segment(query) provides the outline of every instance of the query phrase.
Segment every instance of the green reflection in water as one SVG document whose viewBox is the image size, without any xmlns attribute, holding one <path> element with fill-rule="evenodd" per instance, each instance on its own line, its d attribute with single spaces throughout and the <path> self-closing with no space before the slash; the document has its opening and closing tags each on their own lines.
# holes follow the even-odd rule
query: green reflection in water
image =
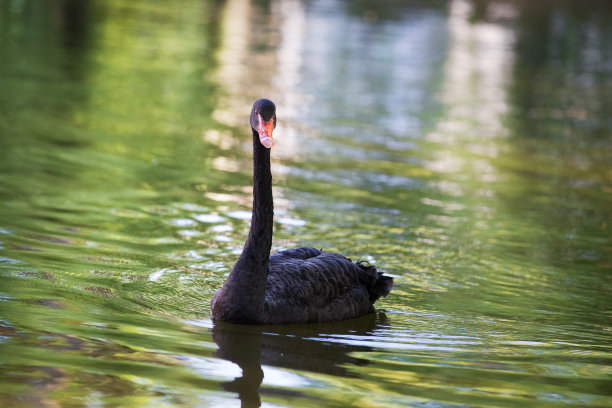
<svg viewBox="0 0 612 408">
<path fill-rule="evenodd" d="M 604 5 L 454 1 L 411 4 L 313 3 L 185 2 L 179 7 L 161 2 L 0 1 L 0 194 L 0 404 L 4 406 L 185 406 L 273 404 L 283 406 L 610 406 L 610 199 L 612 175 L 610 168 L 610 9 Z M 379 304 L 386 313 L 349 322 L 305 327 L 237 327 L 209 322 L 209 302 L 232 265 L 248 231 L 251 162 L 245 116 L 254 97 L 271 96 L 279 104 L 279 142 L 273 153 L 276 204 L 275 249 L 310 244 L 370 261 L 397 278 L 393 294 Z"/>
</svg>

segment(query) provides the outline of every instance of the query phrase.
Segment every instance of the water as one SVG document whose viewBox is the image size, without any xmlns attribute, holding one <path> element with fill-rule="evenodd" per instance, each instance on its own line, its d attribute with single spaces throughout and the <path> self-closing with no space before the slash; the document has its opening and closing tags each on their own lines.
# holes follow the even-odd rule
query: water
<svg viewBox="0 0 612 408">
<path fill-rule="evenodd" d="M 611 265 L 612 151 L 612 10 L 606 2 L 417 1 L 413 2 L 185 1 L 180 7 L 163 2 L 67 1 L 46 2 L 3 0 L 0 11 L 0 405 L 9 407 L 132 406 L 256 406 L 575 407 L 612 405 Z M 247 116 L 253 101 L 263 95 L 277 102 L 279 121 L 272 165 L 276 211 L 274 250 L 308 244 L 369 261 L 396 278 L 394 292 L 377 304 L 380 313 L 350 322 L 288 327 L 240 327 L 210 322 L 209 302 L 233 264 L 249 230 L 251 151 Z"/>
</svg>

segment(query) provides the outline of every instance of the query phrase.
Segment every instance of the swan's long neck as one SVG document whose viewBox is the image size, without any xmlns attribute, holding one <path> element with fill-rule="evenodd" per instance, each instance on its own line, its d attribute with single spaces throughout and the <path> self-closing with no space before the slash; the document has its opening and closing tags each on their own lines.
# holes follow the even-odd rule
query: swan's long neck
<svg viewBox="0 0 612 408">
<path fill-rule="evenodd" d="M 273 231 L 273 210 L 272 179 L 270 167 L 270 150 L 262 145 L 257 132 L 253 129 L 253 203 L 251 225 L 247 241 L 241 257 L 247 254 L 255 259 L 258 265 L 261 265 L 265 271 L 264 282 L 267 275 L 267 267 L 271 248 Z"/>
<path fill-rule="evenodd" d="M 213 317 L 237 323 L 257 323 L 261 321 L 264 311 L 264 303 L 265 289 L 268 272 L 268 262 L 271 248 L 273 231 L 273 209 L 272 180 L 270 168 L 270 150 L 264 147 L 259 140 L 259 134 L 253 129 L 253 203 L 251 225 L 248 237 L 242 252 L 217 298 L 213 300 Z M 216 303 L 221 303 L 219 309 L 223 311 L 223 317 L 216 312 Z"/>
</svg>

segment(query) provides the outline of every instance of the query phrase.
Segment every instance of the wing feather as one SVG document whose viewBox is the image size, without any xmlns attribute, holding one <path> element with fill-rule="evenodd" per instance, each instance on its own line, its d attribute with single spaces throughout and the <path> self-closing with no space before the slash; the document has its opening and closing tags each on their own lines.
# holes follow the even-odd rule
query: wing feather
<svg viewBox="0 0 612 408">
<path fill-rule="evenodd" d="M 387 291 L 376 284 L 383 279 L 393 281 L 376 271 L 375 267 L 361 262 L 355 263 L 340 254 L 324 252 L 310 247 L 303 247 L 277 252 L 270 257 L 265 299 L 265 314 L 272 324 L 289 322 L 300 323 L 340 320 L 358 317 L 374 311 L 372 303 L 381 296 L 385 296 L 391 288 L 386 281 L 384 287 L 389 286 Z"/>
</svg>

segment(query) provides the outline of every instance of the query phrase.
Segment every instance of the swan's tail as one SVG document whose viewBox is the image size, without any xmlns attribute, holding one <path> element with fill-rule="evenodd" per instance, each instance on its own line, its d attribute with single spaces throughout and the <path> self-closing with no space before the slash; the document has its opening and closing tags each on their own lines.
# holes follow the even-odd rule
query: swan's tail
<svg viewBox="0 0 612 408">
<path fill-rule="evenodd" d="M 357 264 L 367 277 L 366 284 L 371 302 L 373 303 L 381 297 L 387 296 L 390 292 L 393 286 L 393 278 L 389 276 L 386 276 L 382 273 L 377 271 L 375 265 L 368 265 L 363 262 L 357 262 Z"/>
</svg>

